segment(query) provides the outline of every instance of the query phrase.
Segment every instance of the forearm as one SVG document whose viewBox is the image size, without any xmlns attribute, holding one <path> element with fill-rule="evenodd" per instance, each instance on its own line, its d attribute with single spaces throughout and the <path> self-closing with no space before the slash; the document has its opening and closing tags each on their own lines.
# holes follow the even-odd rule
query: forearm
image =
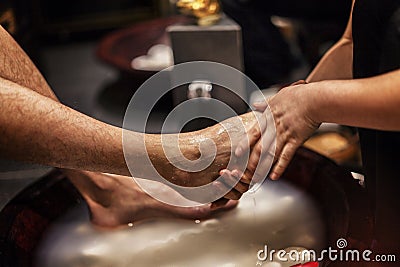
<svg viewBox="0 0 400 267">
<path fill-rule="evenodd" d="M 326 81 L 314 83 L 307 85 L 306 94 L 311 94 L 309 100 L 312 104 L 313 111 L 312 114 L 315 114 L 315 120 L 319 122 L 330 122 L 345 125 L 383 130 L 387 130 L 400 131 L 400 70 L 396 70 L 385 74 L 365 79 Z"/>
<path fill-rule="evenodd" d="M 2 111 L 0 115 L 0 127 L 2 137 L 0 141 L 0 152 L 2 157 L 65 168 L 81 169 L 122 174 L 128 174 L 122 151 L 122 130 L 100 122 L 71 109 L 51 99 L 19 85 L 2 79 L 1 81 L 0 96 Z"/>
</svg>

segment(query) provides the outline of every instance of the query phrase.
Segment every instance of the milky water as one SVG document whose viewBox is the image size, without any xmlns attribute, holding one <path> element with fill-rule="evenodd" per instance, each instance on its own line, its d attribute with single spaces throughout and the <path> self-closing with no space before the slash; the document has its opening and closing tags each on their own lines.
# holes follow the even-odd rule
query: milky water
<svg viewBox="0 0 400 267">
<path fill-rule="evenodd" d="M 324 227 L 315 203 L 302 192 L 283 181 L 274 182 L 267 180 L 257 192 L 244 195 L 237 208 L 208 220 L 194 220 L 160 219 L 138 223 L 134 222 L 128 225 L 124 229 L 110 230 L 99 230 L 90 224 L 87 213 L 86 206 L 77 207 L 61 218 L 49 229 L 41 243 L 37 255 L 37 266 L 46 267 L 107 267 L 158 266 L 162 267 L 173 266 L 189 266 L 193 267 L 216 266 L 247 266 L 282 267 L 291 266 L 295 262 L 261 261 L 257 260 L 257 252 L 267 245 L 269 249 L 284 249 L 290 247 L 297 247 L 320 250 L 324 244 Z"/>
</svg>

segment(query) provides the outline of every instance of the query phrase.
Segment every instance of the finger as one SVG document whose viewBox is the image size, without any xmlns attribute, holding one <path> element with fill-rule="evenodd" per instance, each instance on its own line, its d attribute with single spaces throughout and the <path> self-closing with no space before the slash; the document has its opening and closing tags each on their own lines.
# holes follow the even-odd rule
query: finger
<svg viewBox="0 0 400 267">
<path fill-rule="evenodd" d="M 248 161 L 247 168 L 250 171 L 254 172 L 259 165 L 262 157 L 273 158 L 275 154 L 276 140 L 275 130 L 274 129 L 270 129 L 268 128 L 266 132 L 262 135 L 260 139 L 253 148 Z"/>
<path fill-rule="evenodd" d="M 307 84 L 308 83 L 304 80 L 299 80 L 295 82 L 290 85 L 291 86 L 303 84 Z"/>
<path fill-rule="evenodd" d="M 248 189 L 246 192 L 251 188 L 254 184 L 259 183 L 266 178 L 270 170 L 273 165 L 274 158 L 271 156 L 267 157 L 260 162 L 262 162 L 259 167 L 256 168 L 256 172 L 250 172 L 250 171 L 246 169 L 244 173 L 242 175 L 240 179 L 240 183 L 248 185 Z"/>
<path fill-rule="evenodd" d="M 245 181 L 250 184 L 249 186 L 249 190 L 251 190 L 254 186 L 262 183 L 266 178 L 273 164 L 274 158 L 275 158 L 273 153 L 272 152 L 268 152 L 261 156 L 261 157 L 257 166 L 254 171 L 250 171 L 247 169 L 242 177 L 243 178 L 239 181 Z"/>
<path fill-rule="evenodd" d="M 238 177 L 239 171 L 237 170 L 236 169 L 231 171 L 232 170 L 225 169 L 221 169 L 223 170 L 220 170 L 219 174 L 220 176 L 225 177 L 225 175 L 230 175 L 234 177 L 231 179 L 235 179 L 237 181 L 241 180 L 240 179 L 240 174 Z"/>
<path fill-rule="evenodd" d="M 231 172 L 227 170 L 223 170 L 219 173 L 223 179 L 221 180 L 228 189 L 229 187 L 230 191 L 224 196 L 227 198 L 234 200 L 238 200 L 242 195 L 244 193 L 248 190 L 248 185 L 240 183 L 239 180 L 240 178 L 233 176 Z"/>
<path fill-rule="evenodd" d="M 243 173 L 237 170 L 230 171 L 226 169 L 220 171 L 220 176 L 224 177 L 224 181 L 226 179 L 228 179 L 224 176 L 229 175 L 233 177 L 229 178 L 236 182 L 236 185 L 232 188 L 242 193 L 243 193 L 247 192 L 249 187 L 250 181 L 242 180 Z"/>
<path fill-rule="evenodd" d="M 242 175 L 240 181 L 247 184 L 251 184 L 251 181 L 253 176 L 253 172 L 250 171 L 246 169 L 244 173 Z"/>
<path fill-rule="evenodd" d="M 268 109 L 263 112 L 263 113 L 261 117 L 257 117 L 256 121 L 247 133 L 247 137 L 240 141 L 235 151 L 235 155 L 238 157 L 242 156 L 244 152 L 245 151 L 253 147 L 258 141 L 262 136 L 266 129 L 275 137 L 276 129 L 273 115 L 272 114 L 269 109 Z M 268 105 L 266 101 L 266 103 L 266 108 Z M 268 124 L 270 127 L 267 128 Z"/>
<path fill-rule="evenodd" d="M 274 127 L 268 127 L 266 132 L 262 136 L 252 150 L 247 166 L 245 173 L 242 177 L 242 179 L 252 183 L 252 185 L 262 182 L 266 177 L 275 159 L 275 152 L 276 142 L 275 133 L 275 129 L 269 129 Z"/>
<path fill-rule="evenodd" d="M 224 180 L 218 180 L 220 181 L 215 181 L 213 182 L 214 186 L 215 187 L 218 194 L 225 194 L 224 197 L 225 198 L 233 200 L 239 200 L 242 195 L 243 194 L 235 189 L 234 190 L 234 186 L 227 185 Z"/>
<path fill-rule="evenodd" d="M 272 171 L 270 175 L 271 180 L 275 180 L 279 179 L 289 164 L 297 148 L 292 144 L 288 143 L 289 144 L 286 144 L 281 153 L 278 160 L 274 166 Z"/>
<path fill-rule="evenodd" d="M 262 149 L 263 145 L 260 139 L 255 145 L 251 151 L 248 162 L 247 162 L 246 170 L 252 174 L 255 170 L 258 164 L 262 153 Z"/>
<path fill-rule="evenodd" d="M 275 156 L 272 152 L 268 151 L 268 153 L 264 153 L 261 158 L 259 163 L 253 174 L 252 180 L 251 181 L 250 188 L 251 188 L 255 185 L 260 184 L 264 181 L 268 174 L 274 161 L 275 157 Z"/>
<path fill-rule="evenodd" d="M 235 186 L 234 189 L 242 194 L 243 194 L 248 191 L 249 187 L 249 184 L 243 183 L 239 181 Z"/>
<path fill-rule="evenodd" d="M 236 169 L 232 171 L 232 175 L 238 179 L 239 179 L 240 183 L 244 184 L 248 186 L 250 183 L 251 181 L 251 176 L 248 172 L 246 175 L 246 169 L 244 174 L 243 172 L 242 172 Z M 247 177 L 250 177 L 249 179 L 245 178 Z"/>
<path fill-rule="evenodd" d="M 226 188 L 234 188 L 234 186 L 238 183 L 239 179 L 240 178 L 238 178 L 232 174 L 232 172 L 226 169 L 222 170 L 219 173 L 222 179 L 221 178 L 221 182 L 222 182 L 225 184 Z"/>
<path fill-rule="evenodd" d="M 242 182 L 240 181 L 241 177 L 238 170 L 228 171 L 230 170 L 221 170 L 220 175 L 224 178 L 223 182 L 227 181 L 229 178 L 229 186 L 230 186 L 234 185 L 233 189 L 243 194 L 243 193 L 247 192 L 249 187 L 249 183 Z"/>
<path fill-rule="evenodd" d="M 255 110 L 263 112 L 268 106 L 268 105 L 267 101 L 259 101 L 261 102 L 256 102 L 252 104 L 255 109 Z"/>
<path fill-rule="evenodd" d="M 253 180 L 254 178 L 254 172 L 250 172 L 250 171 L 246 169 L 244 173 L 241 173 L 240 179 L 240 183 L 245 184 L 250 188 L 250 185 L 255 183 L 254 182 Z M 261 178 L 265 178 L 266 174 L 265 175 Z M 269 172 L 264 172 L 267 173 Z"/>
<path fill-rule="evenodd" d="M 239 179 L 233 176 L 230 171 L 225 169 L 220 171 L 221 178 L 220 181 L 215 181 L 213 182 L 218 189 L 218 192 L 225 192 L 229 190 L 231 190 L 223 197 L 234 200 L 238 200 L 242 196 L 241 192 L 235 189 L 235 187 L 238 183 Z"/>
<path fill-rule="evenodd" d="M 236 169 L 232 171 L 232 175 L 237 179 L 238 179 L 241 184 L 248 186 L 251 182 L 252 173 L 250 171 L 246 170 L 244 171 L 246 172 L 242 172 Z"/>
<path fill-rule="evenodd" d="M 227 198 L 233 200 L 239 200 L 241 197 L 242 195 L 243 194 L 238 191 L 234 189 L 233 189 L 227 193 L 224 197 L 225 198 Z"/>
<path fill-rule="evenodd" d="M 261 122 L 255 122 L 251 128 L 247 132 L 247 138 L 243 138 L 238 144 L 235 150 L 235 155 L 236 157 L 240 157 L 247 151 L 252 147 L 253 147 L 258 140 L 261 136 L 262 132 L 265 128 L 263 130 L 261 123 L 265 120 L 261 120 Z"/>
<path fill-rule="evenodd" d="M 219 179 L 212 182 L 214 192 L 212 193 L 216 196 L 221 196 L 225 194 L 226 194 L 226 192 L 230 191 L 230 187 L 229 187 Z"/>
<path fill-rule="evenodd" d="M 267 111 L 263 113 L 262 117 L 258 118 L 251 128 L 247 132 L 247 138 L 243 138 L 238 144 L 237 148 L 235 150 L 235 154 L 237 157 L 241 157 L 244 153 L 246 151 L 253 147 L 258 141 L 267 128 L 267 125 L 273 125 L 274 121 L 273 117 L 271 113 Z M 271 130 L 275 130 L 275 127 L 271 127 Z"/>
</svg>

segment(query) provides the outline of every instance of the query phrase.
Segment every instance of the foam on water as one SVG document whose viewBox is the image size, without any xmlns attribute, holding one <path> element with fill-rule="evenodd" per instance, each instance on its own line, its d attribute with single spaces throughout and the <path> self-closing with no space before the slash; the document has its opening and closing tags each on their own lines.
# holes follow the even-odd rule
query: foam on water
<svg viewBox="0 0 400 267">
<path fill-rule="evenodd" d="M 258 262 L 256 253 L 267 245 L 269 249 L 284 249 L 290 247 L 300 247 L 319 250 L 324 244 L 324 229 L 322 220 L 316 206 L 306 194 L 283 181 L 274 182 L 267 180 L 256 193 L 245 194 L 237 208 L 208 220 L 193 220 L 161 219 L 131 224 L 124 229 L 103 231 L 93 227 L 89 221 L 86 206 L 82 205 L 71 211 L 55 223 L 47 232 L 39 247 L 36 260 L 37 266 L 46 267 L 82 267 L 102 267 L 111 266 L 116 267 L 149 266 L 261 266 L 277 266 L 284 267 L 293 265 L 293 262 Z"/>
</svg>

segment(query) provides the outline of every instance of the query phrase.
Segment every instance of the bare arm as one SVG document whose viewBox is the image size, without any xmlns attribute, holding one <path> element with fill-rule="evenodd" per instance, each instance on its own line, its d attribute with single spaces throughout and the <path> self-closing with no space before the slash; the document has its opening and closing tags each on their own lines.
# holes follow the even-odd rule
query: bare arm
<svg viewBox="0 0 400 267">
<path fill-rule="evenodd" d="M 327 81 L 318 82 L 313 84 L 309 84 L 305 90 L 305 98 L 309 98 L 310 105 L 314 120 L 320 122 L 331 122 L 345 125 L 392 131 L 400 131 L 400 69 L 388 73 L 364 79 Z M 315 93 L 311 91 L 315 89 Z"/>
<path fill-rule="evenodd" d="M 352 80 L 352 33 L 351 24 L 352 18 L 351 16 L 345 33 L 339 42 L 331 48 L 308 77 L 309 84 L 299 84 L 285 88 L 262 105 L 257 108 L 264 111 L 268 106 L 271 113 L 265 112 L 265 121 L 270 113 L 274 119 L 276 128 L 276 139 L 275 164 L 270 173 L 272 180 L 280 177 L 288 165 L 298 147 L 313 133 L 322 122 L 328 122 L 358 127 L 392 131 L 400 131 L 400 70 L 369 78 Z M 250 145 L 244 142 L 240 144 L 235 152 L 239 157 L 243 151 L 254 145 L 246 172 L 243 176 L 243 181 L 249 181 L 255 172 L 255 166 L 262 156 L 268 154 L 268 146 L 262 146 L 262 138 L 267 139 L 265 130 L 255 126 L 249 130 Z M 265 172 L 258 175 L 266 175 Z"/>
<path fill-rule="evenodd" d="M 270 174 L 271 179 L 276 179 L 280 177 L 288 165 L 298 147 L 313 133 L 322 122 L 328 122 L 351 126 L 391 131 L 400 131 L 400 69 L 391 72 L 369 78 L 350 80 L 330 80 L 296 85 L 284 88 L 277 94 L 269 99 L 263 106 L 259 106 L 258 110 L 265 110 L 268 105 L 276 126 L 276 143 L 275 158 L 276 162 Z M 256 171 L 255 167 L 261 156 L 268 154 L 267 146 L 262 147 L 262 138 L 266 139 L 265 130 L 258 127 L 254 127 L 249 130 L 250 141 L 254 146 L 246 172 L 243 177 L 243 181 L 249 181 Z M 248 148 L 248 144 L 243 142 L 237 146 L 244 151 Z M 265 115 L 266 119 L 269 113 L 267 110 Z M 258 175 L 266 175 L 265 172 Z"/>
<path fill-rule="evenodd" d="M 286 87 L 268 101 L 269 108 L 274 118 L 277 131 L 276 141 L 277 145 L 275 157 L 277 161 L 270 174 L 272 179 L 278 179 L 289 163 L 297 148 L 313 133 L 320 123 L 328 122 L 351 126 L 391 131 L 400 131 L 400 69 L 391 72 L 369 78 L 350 80 L 330 80 Z M 252 142 L 256 144 L 252 152 L 253 157 L 248 166 L 248 175 L 244 179 L 249 180 L 255 170 L 252 166 L 258 162 L 259 155 L 267 153 L 257 138 L 263 137 L 264 130 L 253 126 L 249 133 L 250 136 L 254 136 Z M 245 150 L 248 144 L 240 144 Z M 260 109 L 266 109 L 266 104 Z"/>
</svg>

